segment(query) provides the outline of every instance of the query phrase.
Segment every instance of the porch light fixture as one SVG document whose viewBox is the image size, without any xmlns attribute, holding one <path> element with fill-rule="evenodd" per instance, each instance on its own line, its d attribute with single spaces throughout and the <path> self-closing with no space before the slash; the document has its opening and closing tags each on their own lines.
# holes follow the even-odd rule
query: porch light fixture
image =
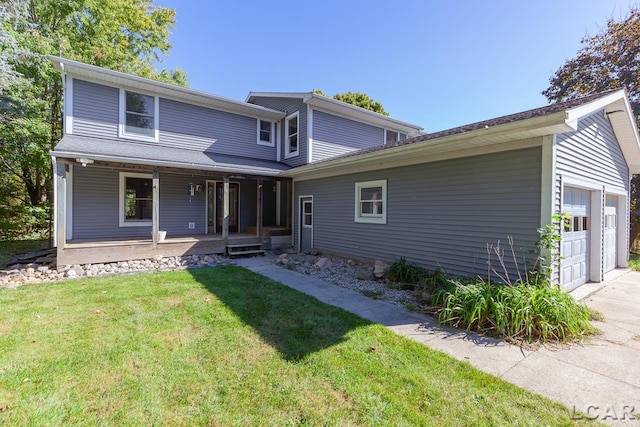
<svg viewBox="0 0 640 427">
<path fill-rule="evenodd" d="M 82 167 L 86 167 L 87 164 L 93 164 L 94 162 L 94 160 L 93 159 L 81 158 L 76 158 L 75 161 L 82 164 Z"/>
</svg>

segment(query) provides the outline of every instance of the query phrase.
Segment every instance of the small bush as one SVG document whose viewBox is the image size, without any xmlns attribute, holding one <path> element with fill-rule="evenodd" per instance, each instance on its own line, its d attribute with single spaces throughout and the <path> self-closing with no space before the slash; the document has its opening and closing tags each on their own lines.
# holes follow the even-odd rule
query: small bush
<svg viewBox="0 0 640 427">
<path fill-rule="evenodd" d="M 394 262 L 385 272 L 385 279 L 389 282 L 393 283 L 416 284 L 427 279 L 430 275 L 427 270 L 414 264 L 407 262 L 405 258 L 402 256 L 399 260 Z"/>
<path fill-rule="evenodd" d="M 586 306 L 576 301 L 566 292 L 556 286 L 541 286 L 521 285 L 511 286 L 491 284 L 487 282 L 480 282 L 464 285 L 458 282 L 452 282 L 448 288 L 440 289 L 434 293 L 430 310 L 435 313 L 441 323 L 494 336 L 500 338 L 521 339 L 527 342 L 540 341 L 559 341 L 563 342 L 581 339 L 599 331 L 589 323 L 590 313 Z"/>
<path fill-rule="evenodd" d="M 629 264 L 629 268 L 636 271 L 640 271 L 640 255 L 636 254 L 632 254 L 631 256 L 630 254 Z"/>
</svg>

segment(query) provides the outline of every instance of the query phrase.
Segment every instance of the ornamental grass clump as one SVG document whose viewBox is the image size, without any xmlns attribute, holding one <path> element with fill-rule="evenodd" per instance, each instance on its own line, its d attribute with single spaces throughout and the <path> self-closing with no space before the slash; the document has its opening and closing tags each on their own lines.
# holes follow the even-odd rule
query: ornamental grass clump
<svg viewBox="0 0 640 427">
<path fill-rule="evenodd" d="M 432 298 L 430 311 L 436 314 L 440 323 L 510 340 L 522 340 L 528 342 L 539 342 L 557 341 L 561 342 L 576 341 L 599 331 L 589 323 L 590 315 L 589 309 L 557 286 L 535 286 L 524 284 L 509 286 L 480 281 L 475 283 L 464 284 L 459 282 L 452 282 L 450 287 L 436 291 Z"/>
</svg>

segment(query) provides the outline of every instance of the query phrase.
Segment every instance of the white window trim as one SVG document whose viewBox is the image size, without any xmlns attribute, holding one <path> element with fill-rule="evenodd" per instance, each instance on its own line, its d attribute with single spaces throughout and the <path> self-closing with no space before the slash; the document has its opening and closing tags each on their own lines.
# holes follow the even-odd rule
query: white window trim
<svg viewBox="0 0 640 427">
<path fill-rule="evenodd" d="M 387 179 L 381 180 L 361 182 L 355 182 L 355 210 L 354 221 L 358 223 L 363 223 L 386 224 L 387 220 Z M 363 188 L 368 188 L 371 187 L 382 187 L 382 214 L 370 214 L 366 216 L 363 216 L 360 211 L 361 202 L 360 197 L 362 187 Z"/>
<path fill-rule="evenodd" d="M 300 112 L 296 111 L 285 118 L 285 159 L 287 159 L 298 156 L 299 154 L 301 140 L 300 135 L 300 128 L 301 130 L 300 122 L 299 113 Z M 289 131 L 289 127 L 288 122 L 295 117 L 297 118 L 297 148 L 295 152 L 290 152 Z"/>
<path fill-rule="evenodd" d="M 137 93 L 147 96 L 150 96 L 154 98 L 154 136 L 149 136 L 132 133 L 126 133 L 125 122 L 126 112 L 125 114 L 126 100 L 125 93 L 126 89 L 120 87 L 119 102 L 119 125 L 118 127 L 119 137 L 129 139 L 152 142 L 159 142 L 159 97 L 147 93 L 131 90 L 128 92 Z"/>
<path fill-rule="evenodd" d="M 144 173 L 140 173 L 120 172 L 119 175 L 119 227 L 147 227 L 152 226 L 152 220 L 144 221 L 126 221 L 125 216 L 124 206 L 125 192 L 126 185 L 125 180 L 127 177 L 153 179 L 153 174 Z"/>
<path fill-rule="evenodd" d="M 274 147 L 275 145 L 275 123 L 268 120 L 258 119 L 257 120 L 257 144 L 263 146 Z M 270 142 L 266 142 L 261 140 L 260 138 L 261 126 L 260 127 L 261 122 L 266 122 L 270 123 L 271 127 L 270 134 Z"/>
<path fill-rule="evenodd" d="M 396 134 L 396 140 L 390 142 L 396 142 L 400 140 L 400 132 L 396 130 L 388 128 L 385 128 L 384 131 L 384 144 L 386 144 L 390 141 L 387 141 L 387 132 L 395 132 Z"/>
</svg>

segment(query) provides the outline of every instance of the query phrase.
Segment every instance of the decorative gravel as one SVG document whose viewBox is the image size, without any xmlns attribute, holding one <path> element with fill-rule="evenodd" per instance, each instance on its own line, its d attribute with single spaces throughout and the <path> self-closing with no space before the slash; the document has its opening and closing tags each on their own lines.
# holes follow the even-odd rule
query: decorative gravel
<svg viewBox="0 0 640 427">
<path fill-rule="evenodd" d="M 285 262 L 282 266 L 317 279 L 357 292 L 369 297 L 413 310 L 417 309 L 422 306 L 410 291 L 389 288 L 383 279 L 376 279 L 373 275 L 374 266 L 370 264 L 357 262 L 353 260 L 334 257 L 326 257 L 300 254 L 302 255 L 288 255 Z M 316 263 L 322 258 L 328 258 L 332 264 L 327 268 L 317 268 Z"/>
</svg>

